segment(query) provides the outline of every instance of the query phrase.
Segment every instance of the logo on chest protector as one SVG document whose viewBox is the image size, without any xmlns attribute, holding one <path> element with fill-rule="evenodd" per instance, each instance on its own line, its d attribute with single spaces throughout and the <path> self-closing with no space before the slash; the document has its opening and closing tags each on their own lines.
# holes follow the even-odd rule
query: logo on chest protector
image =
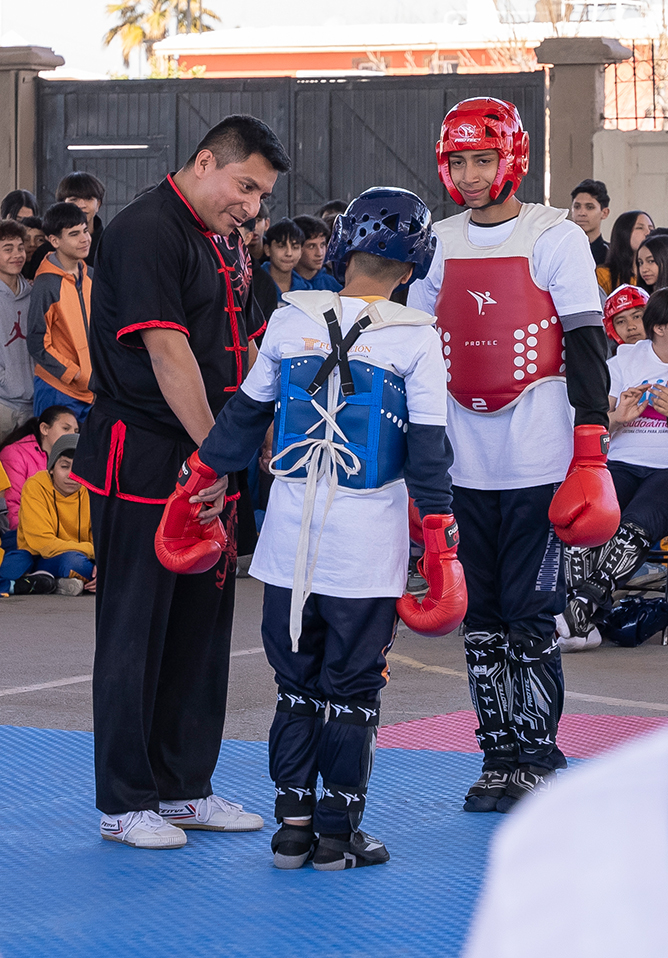
<svg viewBox="0 0 668 958">
<path fill-rule="evenodd" d="M 468 290 L 466 291 L 472 296 L 476 303 L 478 308 L 478 315 L 484 315 L 483 306 L 490 305 L 496 305 L 497 301 L 492 298 L 489 291 L 483 292 Z"/>
</svg>

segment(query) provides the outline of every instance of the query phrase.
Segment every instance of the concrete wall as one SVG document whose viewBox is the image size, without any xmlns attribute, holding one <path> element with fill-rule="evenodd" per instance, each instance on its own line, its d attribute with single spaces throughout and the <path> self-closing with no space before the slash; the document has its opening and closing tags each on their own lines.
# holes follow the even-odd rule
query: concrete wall
<svg viewBox="0 0 668 958">
<path fill-rule="evenodd" d="M 624 211 L 636 208 L 646 210 L 652 217 L 657 226 L 668 226 L 668 131 L 646 132 L 636 131 L 600 130 L 593 136 L 594 178 L 602 180 L 606 183 L 611 199 L 611 213 L 604 225 L 603 234 L 608 239 L 614 219 Z"/>
</svg>

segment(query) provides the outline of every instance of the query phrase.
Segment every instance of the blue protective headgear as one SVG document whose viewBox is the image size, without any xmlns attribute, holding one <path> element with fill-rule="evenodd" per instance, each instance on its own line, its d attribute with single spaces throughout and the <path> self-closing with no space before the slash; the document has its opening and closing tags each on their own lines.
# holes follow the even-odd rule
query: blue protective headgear
<svg viewBox="0 0 668 958">
<path fill-rule="evenodd" d="M 367 190 L 350 203 L 344 214 L 339 215 L 335 221 L 325 260 L 332 263 L 334 275 L 339 282 L 344 283 L 347 259 L 352 252 L 363 252 L 413 265 L 414 269 L 409 283 L 426 277 L 434 255 L 436 244 L 436 237 L 432 235 L 431 214 L 425 203 L 415 193 L 399 188 L 378 187 Z"/>
<path fill-rule="evenodd" d="M 657 598 L 648 599 L 643 597 L 634 596 L 623 598 L 616 607 L 606 615 L 599 628 L 604 637 L 615 644 L 626 647 L 636 647 L 668 626 L 668 603 L 665 599 Z"/>
</svg>

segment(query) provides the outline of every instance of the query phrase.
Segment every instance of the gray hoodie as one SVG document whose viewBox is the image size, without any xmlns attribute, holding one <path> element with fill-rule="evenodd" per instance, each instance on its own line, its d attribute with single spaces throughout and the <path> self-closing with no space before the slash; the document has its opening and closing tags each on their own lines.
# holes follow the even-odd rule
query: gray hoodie
<svg viewBox="0 0 668 958">
<path fill-rule="evenodd" d="M 19 290 L 16 296 L 4 282 L 0 280 L 0 401 L 10 406 L 28 406 L 32 403 L 34 364 L 27 350 L 26 335 L 29 304 L 32 286 L 19 274 Z"/>
</svg>

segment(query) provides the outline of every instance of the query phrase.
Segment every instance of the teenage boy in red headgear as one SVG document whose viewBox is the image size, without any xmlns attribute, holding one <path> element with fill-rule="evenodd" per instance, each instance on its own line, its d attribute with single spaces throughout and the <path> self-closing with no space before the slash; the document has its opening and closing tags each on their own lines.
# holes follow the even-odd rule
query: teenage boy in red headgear
<svg viewBox="0 0 668 958">
<path fill-rule="evenodd" d="M 646 338 L 643 322 L 643 315 L 650 295 L 642 288 L 623 283 L 607 297 L 604 307 L 604 325 L 607 336 L 617 346 L 622 344 L 633 345 L 637 342 Z"/>
<path fill-rule="evenodd" d="M 555 617 L 566 605 L 561 541 L 573 544 L 606 542 L 618 529 L 619 509 L 606 463 L 609 383 L 600 302 L 585 233 L 566 219 L 568 211 L 520 202 L 514 195 L 529 167 L 529 141 L 515 105 L 491 97 L 461 101 L 446 115 L 437 149 L 439 174 L 451 197 L 467 211 L 434 225 L 439 244 L 428 276 L 411 287 L 409 304 L 436 314 L 446 362 L 450 403 L 448 430 L 454 449 L 454 511 L 461 530 L 460 554 L 470 595 L 465 625 L 465 647 L 472 698 L 479 720 L 478 741 L 484 753 L 483 773 L 466 795 L 465 811 L 507 811 L 525 794 L 549 786 L 555 770 L 567 764 L 555 741 L 563 703 L 564 682 L 555 634 Z"/>
</svg>

